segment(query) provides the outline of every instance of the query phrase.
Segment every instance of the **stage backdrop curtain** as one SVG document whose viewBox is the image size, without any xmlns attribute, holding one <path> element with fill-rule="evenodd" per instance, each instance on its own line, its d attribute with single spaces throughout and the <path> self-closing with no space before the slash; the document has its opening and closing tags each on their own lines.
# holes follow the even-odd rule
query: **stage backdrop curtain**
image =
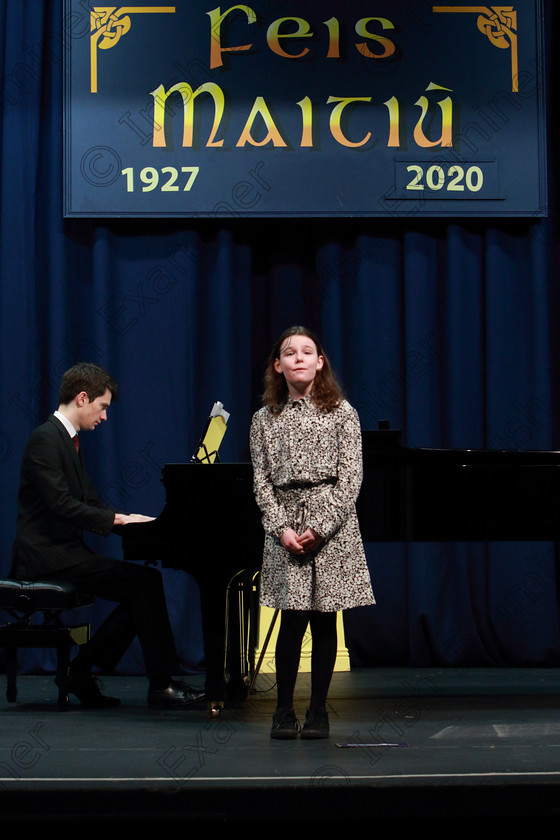
<svg viewBox="0 0 560 840">
<path fill-rule="evenodd" d="M 27 436 L 57 405 L 57 388 L 62 371 L 78 360 L 94 360 L 108 369 L 121 384 L 121 397 L 109 410 L 109 421 L 83 441 L 89 472 L 101 495 L 117 508 L 158 515 L 166 502 L 160 472 L 163 464 L 190 460 L 212 403 L 220 399 L 231 414 L 221 460 L 247 462 L 249 420 L 259 404 L 266 354 L 284 327 L 300 322 L 320 332 L 334 367 L 367 431 L 386 419 L 409 446 L 457 448 L 559 449 L 558 246 L 555 207 L 555 144 L 551 143 L 551 217 L 546 220 L 475 221 L 394 219 L 298 220 L 64 220 L 62 213 L 63 160 L 62 77 L 64 48 L 61 0 L 5 0 L 0 11 L 0 76 L 3 92 L 0 131 L 0 396 L 3 410 L 0 422 L 0 575 L 8 574 L 15 522 L 19 464 Z M 556 543 L 368 544 L 366 548 L 378 604 L 345 615 L 346 636 L 353 666 L 409 664 L 413 666 L 560 665 Z M 171 617 L 184 672 L 203 667 L 198 587 L 183 571 L 163 570 Z M 28 673 L 53 669 L 52 653 L 28 651 L 21 663 Z M 140 650 L 135 643 L 122 661 L 119 673 L 143 674 Z M 91 544 L 96 550 L 121 556 L 119 537 Z M 186 546 L 197 529 L 186 503 L 183 520 Z M 98 603 L 93 613 L 94 628 L 110 606 Z M 200 562 L 212 560 L 212 533 Z M 231 544 L 243 542 L 242 520 Z"/>
</svg>

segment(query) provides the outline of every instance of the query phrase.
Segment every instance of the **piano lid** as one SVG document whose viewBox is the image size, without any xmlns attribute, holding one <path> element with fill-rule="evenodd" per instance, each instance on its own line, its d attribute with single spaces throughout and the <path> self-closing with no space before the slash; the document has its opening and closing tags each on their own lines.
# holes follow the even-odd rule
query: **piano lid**
<svg viewBox="0 0 560 840">
<path fill-rule="evenodd" d="M 400 432 L 384 431 L 368 431 L 363 433 L 364 451 L 364 480 L 358 504 L 358 513 L 364 539 L 372 541 L 536 540 L 557 540 L 560 536 L 560 451 L 534 450 L 433 449 L 400 446 Z"/>
</svg>

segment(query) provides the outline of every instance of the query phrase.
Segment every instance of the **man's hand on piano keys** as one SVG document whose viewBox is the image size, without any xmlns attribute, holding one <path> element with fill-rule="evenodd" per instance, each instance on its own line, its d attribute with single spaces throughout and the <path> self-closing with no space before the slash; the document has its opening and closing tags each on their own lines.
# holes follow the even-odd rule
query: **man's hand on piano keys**
<svg viewBox="0 0 560 840">
<path fill-rule="evenodd" d="M 148 516 L 140 514 L 129 514 L 115 513 L 114 524 L 119 526 L 134 523 L 148 522 L 153 521 L 155 517 Z"/>
</svg>

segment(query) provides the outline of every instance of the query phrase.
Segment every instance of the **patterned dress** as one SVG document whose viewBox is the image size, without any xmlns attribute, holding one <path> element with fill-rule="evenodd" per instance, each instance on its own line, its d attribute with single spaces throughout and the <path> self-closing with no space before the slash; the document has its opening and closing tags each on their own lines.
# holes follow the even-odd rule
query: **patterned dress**
<svg viewBox="0 0 560 840">
<path fill-rule="evenodd" d="M 308 397 L 297 400 L 289 399 L 280 414 L 273 414 L 266 406 L 254 414 L 251 426 L 250 443 L 256 501 L 261 511 L 265 537 L 260 599 L 262 604 L 273 608 L 332 612 L 375 603 L 355 507 L 362 479 L 361 431 L 357 411 L 345 400 L 332 412 L 322 412 Z M 281 545 L 280 538 L 288 526 L 301 534 L 308 526 L 325 540 L 318 551 L 296 557 Z"/>
</svg>

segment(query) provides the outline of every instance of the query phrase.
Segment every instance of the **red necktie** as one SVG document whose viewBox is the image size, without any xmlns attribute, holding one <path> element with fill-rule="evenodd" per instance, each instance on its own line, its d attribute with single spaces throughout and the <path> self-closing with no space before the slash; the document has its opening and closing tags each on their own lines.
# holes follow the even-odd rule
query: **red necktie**
<svg viewBox="0 0 560 840">
<path fill-rule="evenodd" d="M 72 439 L 77 453 L 79 452 L 79 443 L 78 434 L 76 434 Z"/>
</svg>

